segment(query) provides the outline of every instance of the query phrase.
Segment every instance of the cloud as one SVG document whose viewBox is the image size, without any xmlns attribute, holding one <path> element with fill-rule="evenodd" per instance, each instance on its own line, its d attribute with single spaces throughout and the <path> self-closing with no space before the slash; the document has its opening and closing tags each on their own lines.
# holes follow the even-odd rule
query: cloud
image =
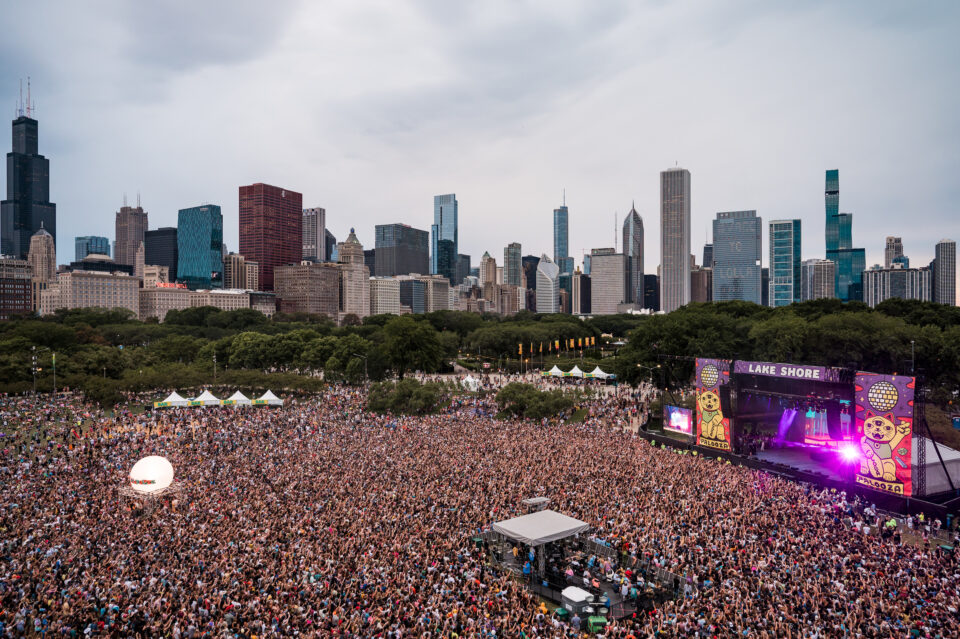
<svg viewBox="0 0 960 639">
<path fill-rule="evenodd" d="M 260 180 L 303 192 L 305 204 L 325 206 L 335 235 L 356 225 L 361 242 L 372 245 L 374 224 L 400 221 L 428 229 L 434 193 L 457 192 L 461 208 L 461 249 L 477 258 L 486 250 L 501 260 L 503 245 L 520 240 L 526 253 L 551 252 L 551 214 L 565 187 L 571 211 L 571 254 L 614 243 L 614 213 L 624 216 L 634 198 L 644 218 L 648 273 L 659 260 L 659 171 L 677 163 L 692 170 L 693 244 L 697 256 L 716 210 L 756 209 L 764 220 L 799 217 L 804 223 L 804 256 L 823 255 L 823 170 L 841 170 L 841 209 L 854 212 L 854 243 L 867 248 L 869 264 L 881 258 L 885 234 L 903 235 L 906 252 L 918 262 L 929 259 L 939 237 L 960 235 L 955 212 L 960 164 L 956 54 L 953 33 L 960 7 L 944 3 L 917 8 L 887 1 L 869 4 L 737 2 L 418 2 L 134 3 L 105 1 L 97 3 L 14 3 L 5 9 L 13 24 L 23 25 L 0 43 L 0 104 L 14 104 L 17 77 L 33 74 L 41 124 L 41 151 L 51 159 L 52 193 L 58 203 L 61 262 L 71 256 L 73 235 L 113 234 L 113 217 L 122 193 L 141 191 L 153 226 L 175 223 L 177 209 L 205 201 L 222 204 L 228 246 L 237 248 L 237 186 Z"/>
</svg>

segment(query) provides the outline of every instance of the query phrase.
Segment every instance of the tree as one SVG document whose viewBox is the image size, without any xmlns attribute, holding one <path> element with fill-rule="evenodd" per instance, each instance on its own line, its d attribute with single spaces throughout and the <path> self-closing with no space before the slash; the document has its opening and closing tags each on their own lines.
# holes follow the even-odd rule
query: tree
<svg viewBox="0 0 960 639">
<path fill-rule="evenodd" d="M 421 370 L 427 372 L 433 372 L 439 367 L 442 354 L 440 342 L 435 329 L 427 322 L 418 322 L 407 316 L 399 316 L 387 323 L 383 329 L 385 350 L 397 373 L 398 378 L 402 379 L 405 373 L 410 370 Z"/>
</svg>

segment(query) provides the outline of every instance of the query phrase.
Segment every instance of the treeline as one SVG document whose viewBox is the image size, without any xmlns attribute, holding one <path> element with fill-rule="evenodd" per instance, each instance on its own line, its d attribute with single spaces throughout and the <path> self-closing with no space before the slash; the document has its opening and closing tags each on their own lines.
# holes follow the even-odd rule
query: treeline
<svg viewBox="0 0 960 639">
<path fill-rule="evenodd" d="M 261 386 L 283 373 L 285 387 L 307 391 L 322 380 L 358 383 L 366 379 L 378 381 L 419 371 L 430 373 L 450 372 L 458 359 L 472 366 L 500 357 L 502 366 L 509 367 L 509 354 L 516 356 L 517 345 L 597 335 L 610 330 L 621 336 L 640 322 L 632 317 L 606 318 L 585 322 L 573 317 L 522 313 L 509 318 L 449 311 L 410 316 L 381 315 L 347 322 L 338 327 L 326 317 L 303 314 L 279 314 L 270 319 L 253 310 L 223 311 L 209 306 L 169 312 L 164 323 L 136 321 L 128 311 L 91 309 L 62 310 L 49 317 L 17 319 L 0 324 L 0 392 L 52 391 L 55 367 L 57 387 L 91 391 L 100 397 L 117 397 L 117 393 L 170 388 L 190 388 L 234 381 L 241 372 L 255 376 Z"/>
<path fill-rule="evenodd" d="M 50 317 L 18 319 L 0 323 L 0 392 L 24 392 L 33 388 L 35 367 L 38 391 L 52 390 L 52 355 L 56 353 L 57 386 L 80 389 L 112 383 L 121 391 L 206 385 L 227 380 L 242 373 L 267 381 L 271 375 L 287 375 L 286 387 L 308 391 L 322 379 L 354 383 L 403 377 L 412 371 L 449 372 L 457 361 L 476 369 L 483 363 L 515 371 L 520 365 L 517 345 L 524 344 L 527 369 L 538 364 L 541 343 L 546 361 L 550 341 L 595 337 L 599 347 L 584 354 L 627 383 L 663 374 L 664 382 L 683 386 L 692 378 L 692 362 L 672 361 L 668 370 L 654 368 L 665 356 L 710 357 L 841 366 L 886 373 L 908 373 L 912 360 L 939 402 L 948 403 L 960 387 L 960 308 L 912 301 L 888 300 L 873 310 L 860 303 L 843 304 L 836 300 L 819 300 L 775 309 L 739 302 L 693 304 L 666 315 L 615 315 L 583 320 L 567 315 L 542 315 L 523 311 L 512 317 L 445 311 L 413 316 L 378 315 L 335 326 L 327 317 L 297 314 L 268 317 L 249 309 L 228 312 L 207 306 L 170 312 L 164 323 L 133 321 L 128 312 L 86 309 L 61 311 Z M 560 354 L 580 363 L 578 350 Z M 528 357 L 531 343 L 537 355 Z"/>
<path fill-rule="evenodd" d="M 616 367 L 619 378 L 632 383 L 640 379 L 661 380 L 671 386 L 687 384 L 693 375 L 693 362 L 665 359 L 671 356 L 702 357 L 824 365 L 876 372 L 908 374 L 913 367 L 931 393 L 931 399 L 942 405 L 952 401 L 960 389 L 960 308 L 918 301 L 888 300 L 872 309 L 861 303 L 843 304 L 837 300 L 823 299 L 774 309 L 743 302 L 692 304 L 669 314 L 648 317 L 629 334 L 629 343 L 620 351 Z"/>
</svg>

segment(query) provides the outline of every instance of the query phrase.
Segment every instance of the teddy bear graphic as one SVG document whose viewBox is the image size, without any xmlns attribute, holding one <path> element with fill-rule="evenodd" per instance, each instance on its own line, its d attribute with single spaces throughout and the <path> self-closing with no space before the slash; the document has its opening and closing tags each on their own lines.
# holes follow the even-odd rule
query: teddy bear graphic
<svg viewBox="0 0 960 639">
<path fill-rule="evenodd" d="M 725 436 L 723 424 L 723 415 L 721 409 L 720 399 L 717 393 L 713 391 L 708 390 L 700 393 L 697 400 L 700 408 L 700 432 L 702 437 L 715 440 L 725 440 Z"/>
<path fill-rule="evenodd" d="M 896 468 L 893 458 L 893 452 L 897 446 L 910 431 L 910 426 L 905 421 L 895 425 L 893 414 L 881 415 L 872 415 L 868 413 L 863 425 L 863 436 L 861 440 L 861 448 L 865 456 L 861 459 L 860 475 L 868 475 L 884 481 L 896 481 Z"/>
</svg>

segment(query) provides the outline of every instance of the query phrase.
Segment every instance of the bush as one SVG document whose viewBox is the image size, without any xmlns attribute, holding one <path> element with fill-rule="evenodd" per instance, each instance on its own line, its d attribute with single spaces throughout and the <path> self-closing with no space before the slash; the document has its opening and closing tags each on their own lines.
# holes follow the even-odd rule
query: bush
<svg viewBox="0 0 960 639">
<path fill-rule="evenodd" d="M 532 419 L 539 419 L 558 416 L 572 408 L 575 402 L 575 397 L 560 390 L 541 391 L 530 385 L 517 382 L 512 382 L 505 387 L 496 395 L 496 400 L 501 412 L 510 415 Z"/>
<path fill-rule="evenodd" d="M 436 383 L 421 384 L 416 380 L 407 378 L 396 383 L 392 382 L 381 382 L 372 385 L 369 392 L 367 409 L 373 412 L 383 414 L 387 413 L 398 414 L 423 415 L 435 412 L 439 408 L 444 395 L 444 388 L 442 384 Z"/>
</svg>

